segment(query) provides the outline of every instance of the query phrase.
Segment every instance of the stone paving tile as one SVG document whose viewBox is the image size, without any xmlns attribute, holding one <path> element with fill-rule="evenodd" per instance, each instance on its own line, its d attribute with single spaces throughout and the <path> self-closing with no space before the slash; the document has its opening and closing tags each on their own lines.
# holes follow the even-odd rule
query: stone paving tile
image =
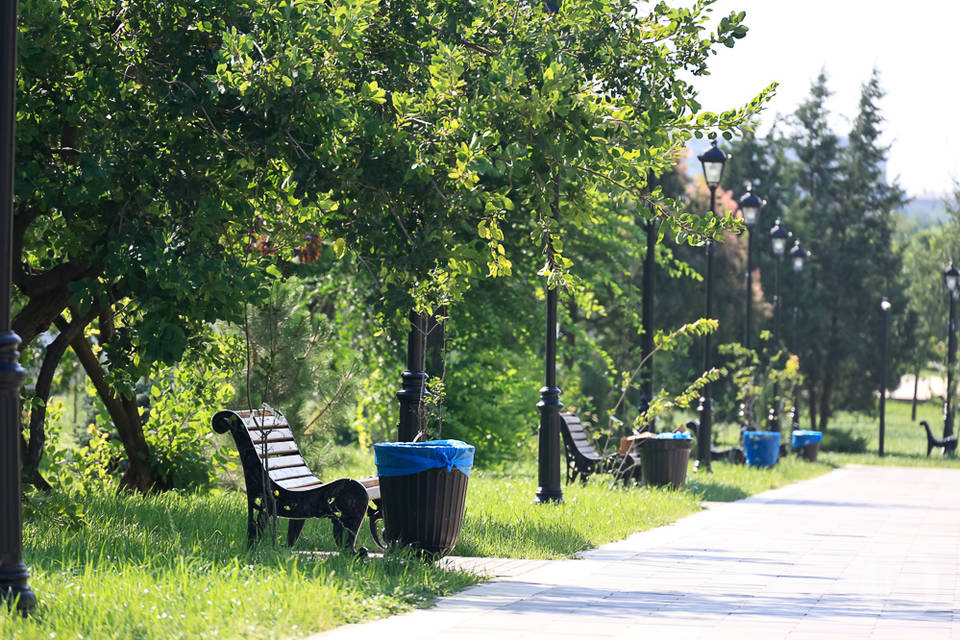
<svg viewBox="0 0 960 640">
<path fill-rule="evenodd" d="M 854 638 L 922 640 L 960 636 L 960 506 L 953 506 L 953 489 L 960 480 L 960 470 L 904 469 L 889 467 L 848 467 L 815 479 L 733 503 L 709 503 L 704 511 L 670 525 L 580 554 L 577 560 L 548 562 L 499 559 L 451 559 L 451 565 L 495 578 L 438 602 L 435 607 L 362 625 L 351 625 L 314 637 L 329 640 L 378 637 L 453 640 L 485 637 L 499 640 L 611 638 L 615 640 L 662 635 L 669 638 Z"/>
</svg>

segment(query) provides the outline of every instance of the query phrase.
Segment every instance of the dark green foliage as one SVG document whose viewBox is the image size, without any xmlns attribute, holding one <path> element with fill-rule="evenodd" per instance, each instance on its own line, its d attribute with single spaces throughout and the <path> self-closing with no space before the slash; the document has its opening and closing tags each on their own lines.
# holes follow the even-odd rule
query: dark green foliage
<svg viewBox="0 0 960 640">
<path fill-rule="evenodd" d="M 845 453 L 864 453 L 867 449 L 867 441 L 865 437 L 853 435 L 852 430 L 832 428 L 825 432 L 822 440 L 821 447 L 824 451 L 829 451 Z"/>
</svg>

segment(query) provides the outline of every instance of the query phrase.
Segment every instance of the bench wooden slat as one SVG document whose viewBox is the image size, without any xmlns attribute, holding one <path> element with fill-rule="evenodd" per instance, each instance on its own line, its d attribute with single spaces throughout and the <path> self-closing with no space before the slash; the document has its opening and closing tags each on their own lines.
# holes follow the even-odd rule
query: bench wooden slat
<svg viewBox="0 0 960 640">
<path fill-rule="evenodd" d="M 299 453 L 295 455 L 272 457 L 268 458 L 268 466 L 271 471 L 276 469 L 297 467 L 302 466 L 306 466 L 306 462 Z"/>
<path fill-rule="evenodd" d="M 301 478 L 274 481 L 275 484 L 286 489 L 300 489 L 323 485 L 325 483 L 313 476 Z"/>
<path fill-rule="evenodd" d="M 286 420 L 283 416 L 279 416 L 271 414 L 260 414 L 255 412 L 252 416 L 241 418 L 244 425 L 248 430 L 256 430 L 265 427 L 285 427 L 289 426 Z"/>
<path fill-rule="evenodd" d="M 301 477 L 313 476 L 313 472 L 305 465 L 277 469 L 271 468 L 269 472 L 270 478 L 274 480 L 282 480 Z"/>
<path fill-rule="evenodd" d="M 254 445 L 262 443 L 265 439 L 270 442 L 290 440 L 294 440 L 294 433 L 288 428 L 279 428 L 271 430 L 250 430 L 249 434 Z"/>
<path fill-rule="evenodd" d="M 266 450 L 266 457 L 280 456 L 290 454 L 300 454 L 299 449 L 295 441 L 291 441 L 271 442 L 255 445 L 255 449 L 261 460 L 264 456 L 264 450 Z"/>
<path fill-rule="evenodd" d="M 378 476 L 372 476 L 358 480 L 367 490 L 368 498 L 371 500 L 380 500 L 380 489 L 379 482 L 380 480 Z"/>
</svg>

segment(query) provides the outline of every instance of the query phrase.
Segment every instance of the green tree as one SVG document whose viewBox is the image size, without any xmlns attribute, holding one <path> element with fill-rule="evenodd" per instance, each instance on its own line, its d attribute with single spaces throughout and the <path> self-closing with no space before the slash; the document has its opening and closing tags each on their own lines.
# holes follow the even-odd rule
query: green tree
<svg viewBox="0 0 960 640">
<path fill-rule="evenodd" d="M 824 101 L 828 94 L 823 73 L 812 88 L 810 99 L 797 110 L 798 129 L 794 149 L 798 157 L 798 197 L 789 210 L 797 218 L 796 228 L 816 257 L 808 263 L 801 300 L 805 320 L 801 326 L 801 367 L 807 381 L 811 423 L 825 430 L 835 407 L 862 409 L 871 408 L 880 365 L 875 348 L 879 333 L 879 299 L 886 295 L 897 310 L 905 307 L 899 283 L 900 258 L 893 245 L 893 212 L 906 201 L 900 187 L 887 181 L 884 169 L 888 148 L 880 143 L 882 120 L 878 103 L 883 95 L 876 72 L 862 87 L 859 110 L 845 146 L 839 148 L 836 136 L 827 128 Z M 890 379 L 897 379 L 903 350 L 894 346 Z"/>
</svg>

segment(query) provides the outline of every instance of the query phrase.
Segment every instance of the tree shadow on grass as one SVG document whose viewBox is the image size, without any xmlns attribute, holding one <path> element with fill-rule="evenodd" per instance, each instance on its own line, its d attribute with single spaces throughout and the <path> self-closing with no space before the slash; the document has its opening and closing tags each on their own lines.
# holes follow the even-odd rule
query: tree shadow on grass
<svg viewBox="0 0 960 640">
<path fill-rule="evenodd" d="M 704 501 L 723 502 L 731 502 L 743 499 L 750 496 L 743 488 L 714 481 L 708 478 L 697 478 L 695 484 L 690 487 L 698 493 Z"/>
<path fill-rule="evenodd" d="M 454 555 L 474 557 L 494 557 L 499 556 L 523 558 L 558 558 L 569 557 L 578 552 L 593 547 L 593 543 L 576 529 L 559 522 L 543 524 L 521 520 L 509 522 L 486 519 L 482 522 L 472 522 L 468 517 L 465 521 L 459 540 L 453 551 Z M 483 532 L 482 536 L 472 533 L 482 527 Z"/>
<path fill-rule="evenodd" d="M 51 494 L 40 508 L 25 521 L 25 549 L 29 550 L 34 565 L 59 568 L 68 563 L 84 564 L 95 557 L 98 563 L 136 564 L 155 566 L 174 564 L 184 558 L 216 564 L 231 562 L 237 559 L 256 564 L 284 564 L 290 557 L 286 543 L 287 521 L 278 519 L 276 545 L 270 545 L 269 537 L 249 550 L 247 545 L 246 500 L 242 492 L 219 494 L 187 494 L 173 493 L 142 495 L 116 494 L 106 491 L 73 497 L 58 493 Z M 331 519 L 309 519 L 296 549 L 331 551 L 339 549 L 333 540 Z M 81 505 L 82 517 L 66 518 L 61 514 L 74 512 L 76 505 Z M 367 533 L 357 544 L 362 546 L 369 537 Z"/>
</svg>

